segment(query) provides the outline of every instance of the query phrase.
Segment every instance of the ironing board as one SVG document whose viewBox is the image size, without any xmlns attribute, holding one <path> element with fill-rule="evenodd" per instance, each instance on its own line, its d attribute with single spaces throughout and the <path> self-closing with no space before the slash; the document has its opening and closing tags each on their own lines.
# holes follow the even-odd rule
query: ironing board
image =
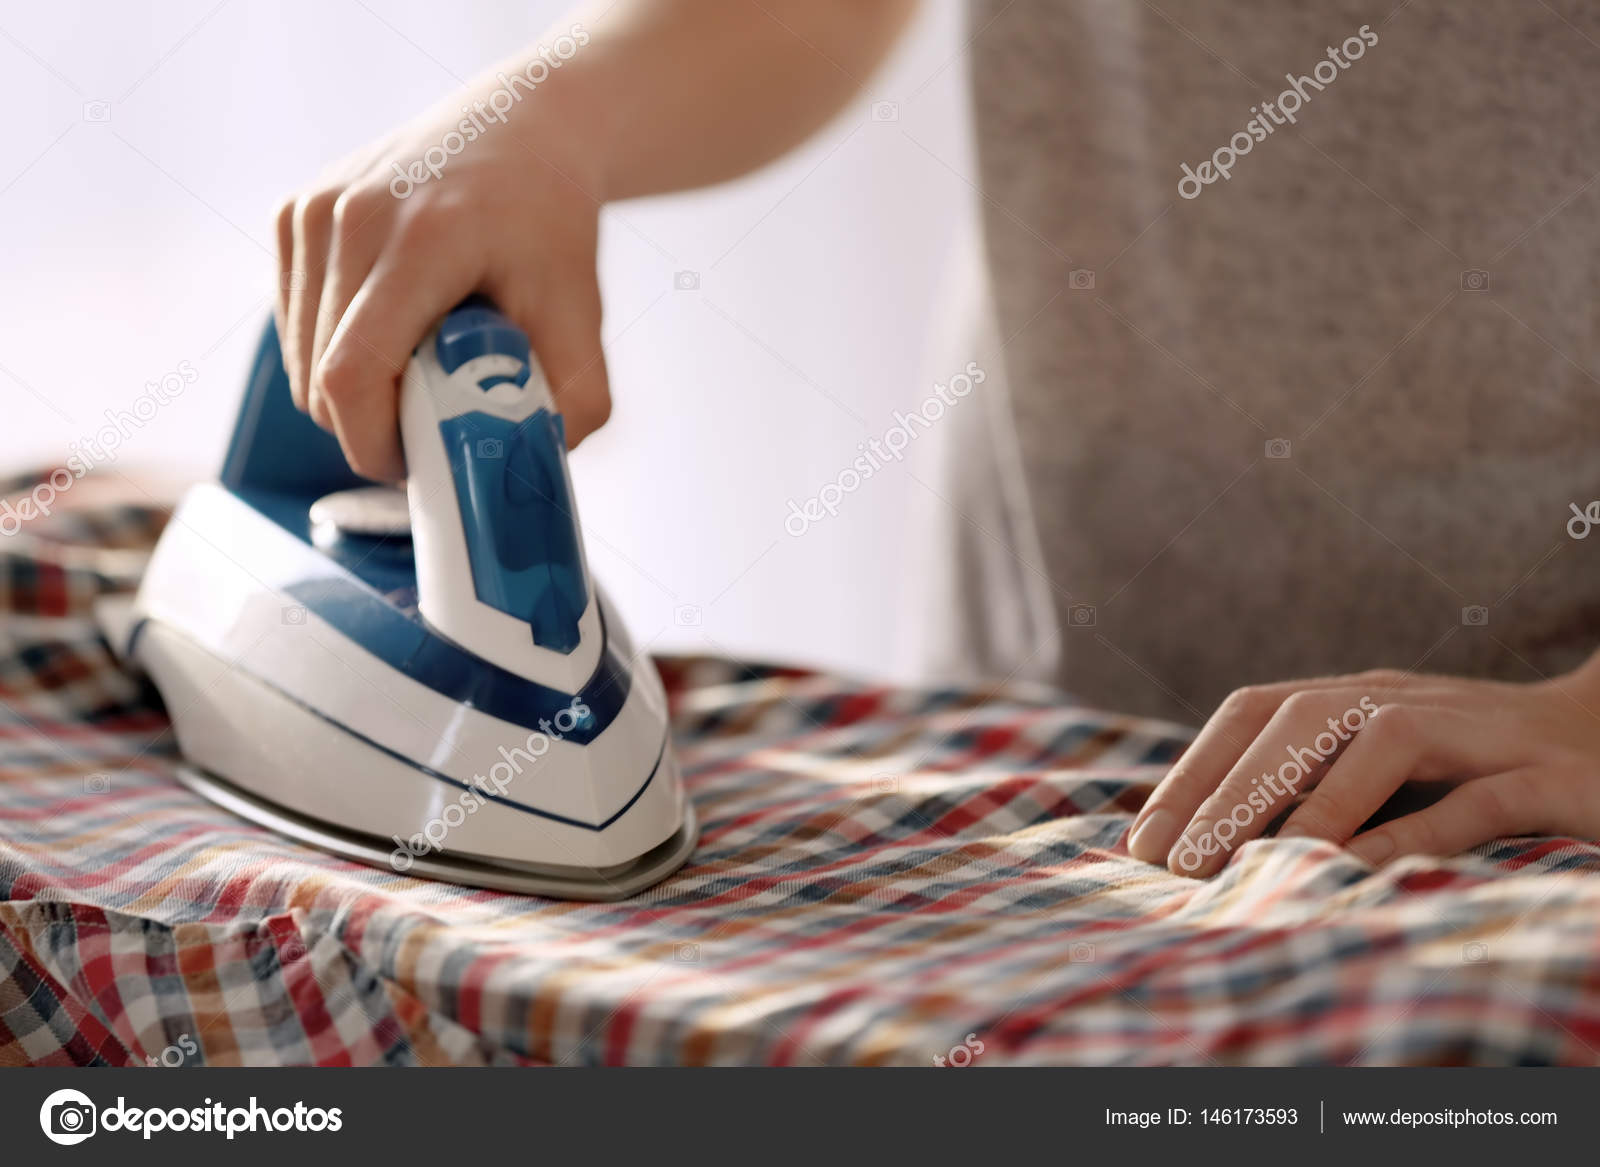
<svg viewBox="0 0 1600 1167">
<path fill-rule="evenodd" d="M 681 761 L 704 826 L 701 844 L 683 871 L 648 892 L 617 904 L 579 905 L 422 882 L 348 863 L 282 840 L 198 799 L 175 781 L 172 739 L 154 691 L 117 669 L 88 612 L 95 596 L 131 587 L 163 514 L 122 506 L 57 516 L 0 542 L 0 1064 L 881 1064 L 971 1066 L 1014 1064 L 1595 1063 L 1600 1054 L 1600 847 L 1563 839 L 1502 840 L 1452 860 L 1410 860 L 1377 875 L 1331 846 L 1298 840 L 1251 842 L 1216 880 L 1197 884 L 1131 859 L 1120 841 L 1131 816 L 1189 736 L 1184 728 L 1094 711 L 1045 689 L 892 689 L 794 670 L 707 660 L 664 659 Z"/>
</svg>

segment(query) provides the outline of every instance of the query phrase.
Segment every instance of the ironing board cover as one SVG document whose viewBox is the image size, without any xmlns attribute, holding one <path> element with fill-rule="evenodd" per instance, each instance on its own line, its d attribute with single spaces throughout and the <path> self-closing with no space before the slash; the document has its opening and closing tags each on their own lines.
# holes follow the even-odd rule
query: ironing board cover
<svg viewBox="0 0 1600 1167">
<path fill-rule="evenodd" d="M 344 862 L 280 839 L 207 804 L 173 781 L 173 740 L 154 692 L 115 666 L 88 613 L 96 595 L 131 586 L 163 515 L 143 508 L 57 515 L 0 545 L 0 1064 L 647 1064 L 1596 1063 L 1600 1054 L 1600 847 L 1559 838 L 1501 841 L 1454 860 L 1412 860 L 1377 875 L 1331 846 L 1295 840 L 1246 844 L 1220 878 L 1198 884 L 1130 859 L 1121 841 L 1130 816 L 1186 740 L 1181 728 L 1094 711 L 1040 689 L 897 690 L 796 671 L 690 659 L 663 660 L 681 761 L 705 831 L 682 872 L 625 903 L 581 905 L 426 883 Z"/>
</svg>

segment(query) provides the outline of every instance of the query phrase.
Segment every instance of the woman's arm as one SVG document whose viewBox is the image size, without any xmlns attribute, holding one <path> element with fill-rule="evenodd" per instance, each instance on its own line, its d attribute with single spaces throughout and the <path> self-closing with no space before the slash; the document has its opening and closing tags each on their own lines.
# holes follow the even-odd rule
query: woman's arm
<svg viewBox="0 0 1600 1167">
<path fill-rule="evenodd" d="M 564 77 L 559 113 L 593 141 L 603 199 L 614 200 L 707 185 L 740 176 L 783 155 L 823 125 L 857 93 L 897 39 L 915 5 L 915 0 L 633 0 L 610 7 L 603 23 L 593 26 L 593 39 Z"/>
<path fill-rule="evenodd" d="M 367 477 L 393 482 L 405 474 L 396 425 L 397 386 L 409 354 L 431 323 L 473 291 L 487 294 L 528 333 L 575 444 L 605 421 L 611 405 L 600 336 L 601 305 L 595 270 L 598 212 L 605 201 L 710 184 L 744 174 L 792 148 L 844 106 L 887 52 L 915 6 L 911 0 L 622 0 L 587 22 L 582 11 L 413 122 L 340 163 L 317 182 L 283 202 L 276 218 L 281 280 L 276 316 L 295 403 L 338 436 L 352 467 Z"/>
</svg>

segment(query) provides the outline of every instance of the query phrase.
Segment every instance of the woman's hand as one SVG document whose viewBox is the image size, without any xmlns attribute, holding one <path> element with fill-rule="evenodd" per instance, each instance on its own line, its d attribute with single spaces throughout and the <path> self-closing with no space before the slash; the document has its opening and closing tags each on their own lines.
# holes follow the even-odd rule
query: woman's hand
<svg viewBox="0 0 1600 1167">
<path fill-rule="evenodd" d="M 397 387 L 410 353 L 432 323 L 472 292 L 483 292 L 528 334 L 574 445 L 606 421 L 611 404 L 600 336 L 601 306 L 595 267 L 600 185 L 577 128 L 564 121 L 558 87 L 560 58 L 548 52 L 519 68 L 515 64 L 352 158 L 282 204 L 276 218 L 281 282 L 276 317 L 294 402 L 337 436 L 353 469 L 369 478 L 394 482 L 406 473 L 397 432 Z"/>
<path fill-rule="evenodd" d="M 609 0 L 590 26 L 577 20 L 412 124 L 344 162 L 317 183 L 283 203 L 277 218 L 281 284 L 277 316 L 294 401 L 338 437 L 352 467 L 367 477 L 393 481 L 405 474 L 396 425 L 398 383 L 407 359 L 430 325 L 468 294 L 481 291 L 528 333 L 574 445 L 608 418 L 611 400 L 600 340 L 601 307 L 595 268 L 600 203 L 708 185 L 740 176 L 782 155 L 838 113 L 886 55 L 915 8 L 914 0 L 765 0 L 760 4 L 705 3 L 701 0 Z"/>
<path fill-rule="evenodd" d="M 1203 878 L 1220 870 L 1237 847 L 1260 834 L 1293 799 L 1310 792 L 1278 832 L 1344 843 L 1359 857 L 1377 865 L 1410 853 L 1450 855 L 1506 834 L 1563 834 L 1600 839 L 1600 664 L 1593 660 L 1572 674 L 1541 683 L 1507 683 L 1382 671 L 1245 688 L 1230 695 L 1157 788 L 1132 825 L 1128 848 L 1137 859 L 1166 864 L 1174 873 Z M 1438 803 L 1358 835 L 1359 828 L 1408 780 L 1443 781 L 1454 786 Z"/>
</svg>

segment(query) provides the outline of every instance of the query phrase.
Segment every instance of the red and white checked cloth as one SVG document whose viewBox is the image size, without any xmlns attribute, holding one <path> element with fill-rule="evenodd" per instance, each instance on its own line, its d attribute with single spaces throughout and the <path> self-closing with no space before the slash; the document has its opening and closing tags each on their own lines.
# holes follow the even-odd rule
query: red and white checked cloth
<svg viewBox="0 0 1600 1167">
<path fill-rule="evenodd" d="M 31 531 L 0 542 L 0 1064 L 478 1064 L 499 1062 L 721 1064 L 1580 1063 L 1600 1062 L 1600 847 L 1564 839 L 1503 841 L 1454 860 L 1413 860 L 1376 875 L 1333 847 L 1293 840 L 1246 844 L 1220 878 L 1197 884 L 1129 859 L 1121 840 L 1129 818 L 1185 740 L 1175 727 L 1088 710 L 1043 690 L 890 690 L 792 671 L 683 660 L 662 662 L 675 707 L 675 741 L 705 830 L 689 865 L 652 891 L 616 905 L 578 905 L 422 882 L 344 862 L 279 839 L 199 800 L 174 781 L 171 735 L 152 691 L 117 668 L 87 614 L 93 596 L 131 584 L 160 515 L 126 509 L 56 517 L 48 540 Z"/>
</svg>

